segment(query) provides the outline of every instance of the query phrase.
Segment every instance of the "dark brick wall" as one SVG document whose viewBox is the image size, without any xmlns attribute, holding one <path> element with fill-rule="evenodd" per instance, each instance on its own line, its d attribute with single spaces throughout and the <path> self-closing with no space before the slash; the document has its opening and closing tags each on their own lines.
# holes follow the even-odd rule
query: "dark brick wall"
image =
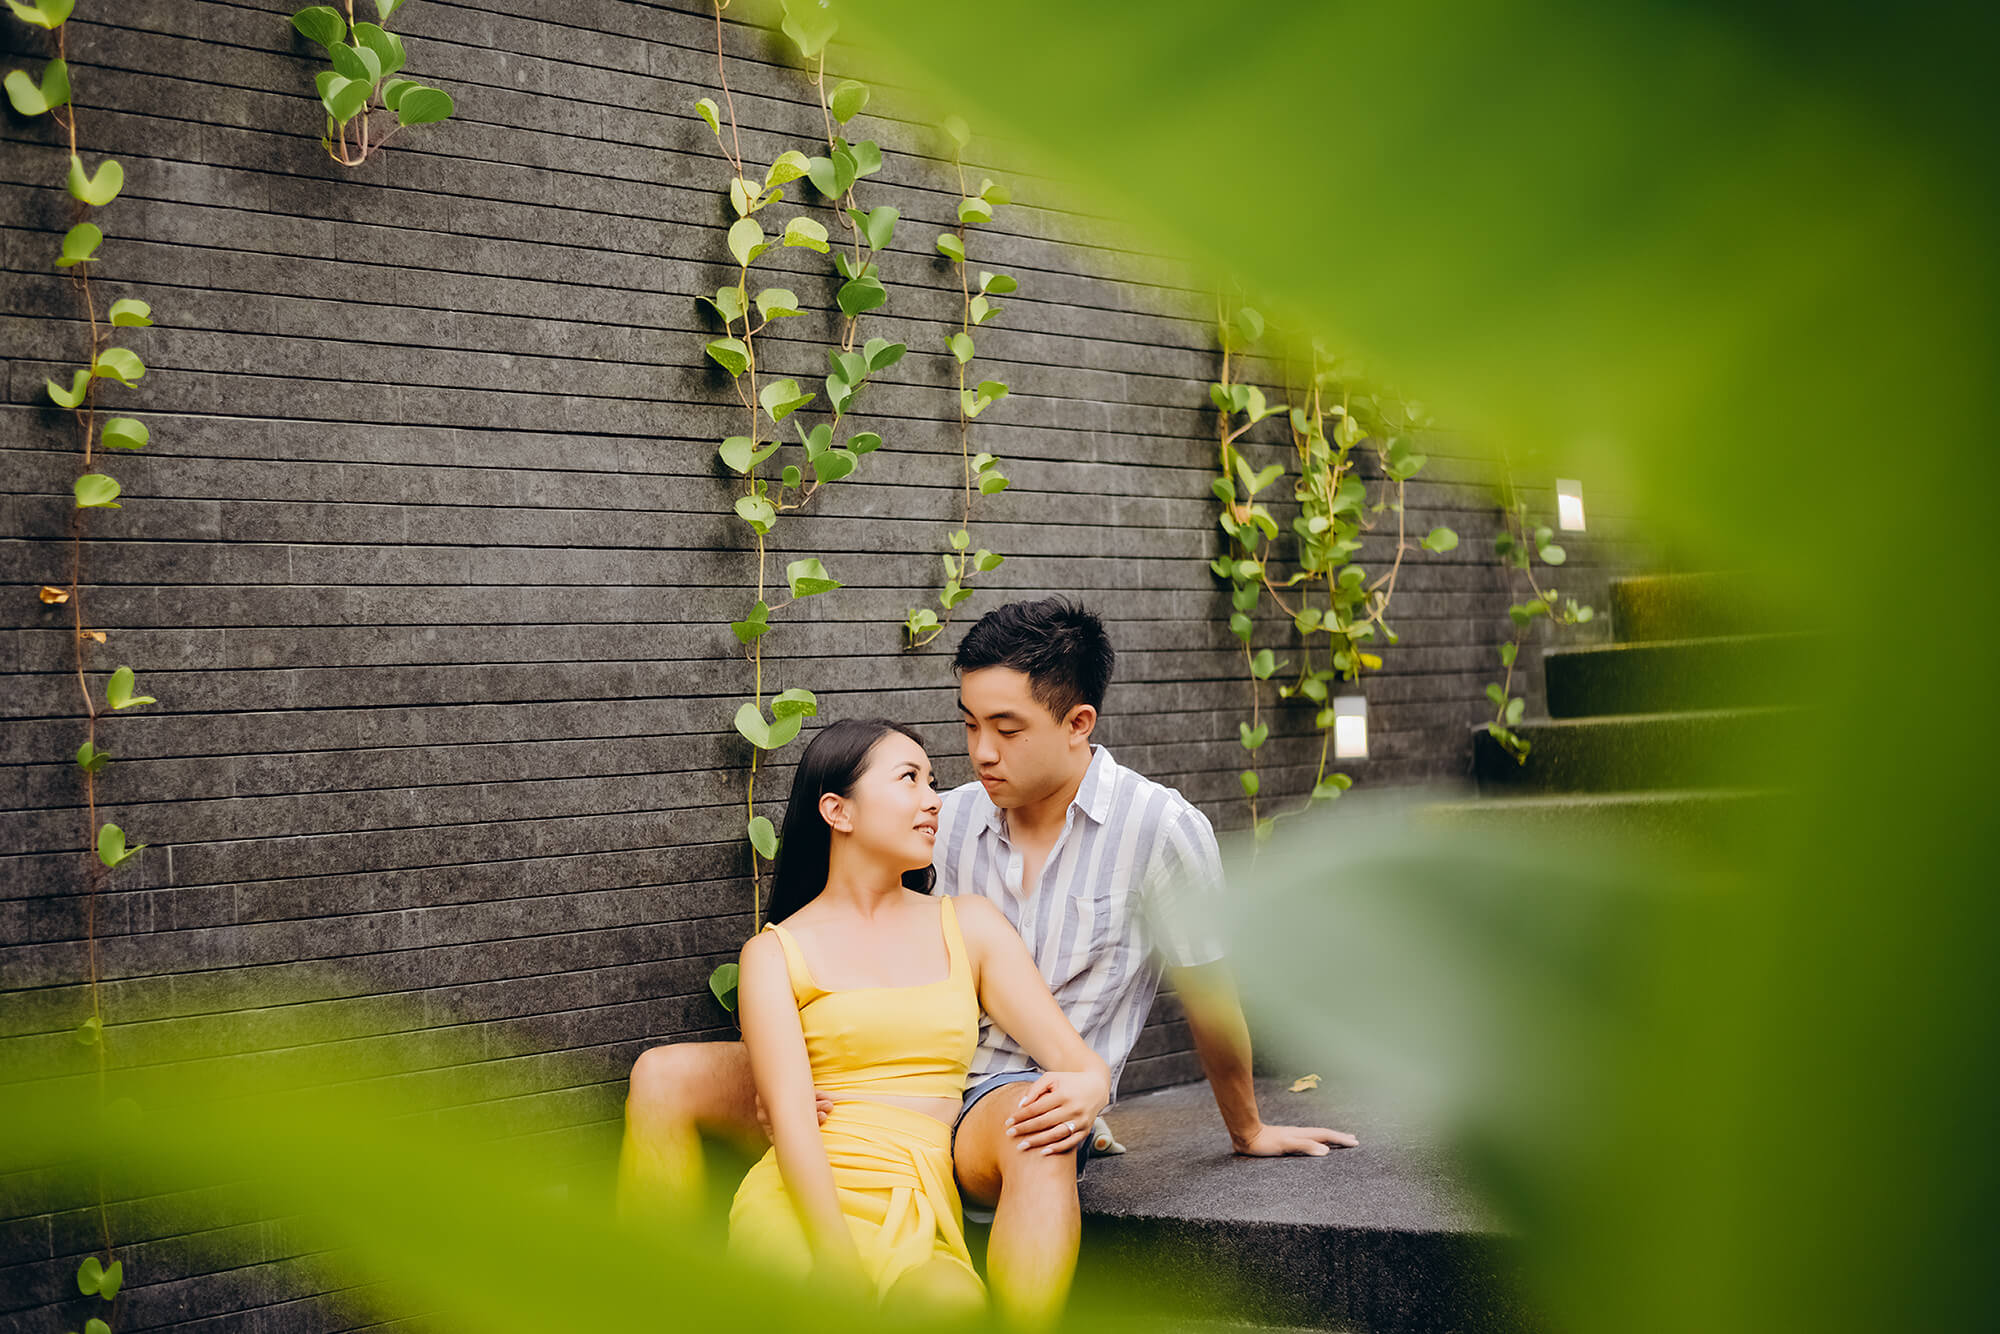
<svg viewBox="0 0 2000 1334">
<path fill-rule="evenodd" d="M 605 0 L 421 0 L 400 14 L 415 76 L 453 91 L 460 114 L 350 174 L 320 153 L 309 58 L 279 4 L 151 0 L 143 6 L 88 4 L 69 27 L 84 152 L 122 160 L 127 189 L 105 213 L 99 297 L 142 296 L 161 322 L 129 339 L 151 368 L 138 389 L 104 396 L 152 425 L 150 449 L 111 460 L 129 503 L 91 515 L 85 605 L 111 638 L 93 666 L 133 665 L 160 704 L 105 724 L 104 815 L 150 846 L 97 900 L 105 1004 L 122 1058 L 165 1049 L 176 1017 L 222 1006 L 244 985 L 367 1035 L 393 1010 L 521 1054 L 506 1083 L 544 1129 L 614 1122 L 631 1060 L 652 1043 L 728 1032 L 704 982 L 748 931 L 740 798 L 746 750 L 727 724 L 750 679 L 726 622 L 748 608 L 752 562 L 713 448 L 741 419 L 701 349 L 709 328 L 690 301 L 725 278 L 721 157 L 690 105 L 715 89 L 710 27 L 701 10 Z M 981 142 L 974 158 L 1011 182 L 1019 203 L 973 237 L 974 264 L 1017 274 L 1023 288 L 980 339 L 981 368 L 1015 390 L 978 425 L 978 445 L 1006 458 L 1015 488 L 982 506 L 977 537 L 1010 557 L 964 612 L 1051 590 L 1081 594 L 1109 616 L 1122 661 L 1101 734 L 1123 761 L 1181 788 L 1226 829 L 1242 825 L 1235 731 L 1247 693 L 1214 578 L 1210 301 L 1188 276 Z M 48 266 L 71 215 L 52 125 L 8 112 L 0 162 L 5 374 L 0 778 L 9 815 L 0 851 L 0 1035 L 25 1070 L 73 1064 L 87 962 L 75 848 L 83 832 L 65 618 L 32 591 L 65 580 L 74 434 L 40 389 L 86 342 L 74 299 Z M 898 652 L 901 613 L 931 596 L 938 544 L 956 512 L 957 443 L 943 335 L 958 317 L 955 278 L 929 248 L 957 198 L 933 131 L 881 87 L 858 128 L 889 155 L 866 198 L 902 209 L 886 309 L 869 325 L 914 349 L 860 404 L 888 446 L 778 533 L 774 561 L 816 553 L 848 587 L 788 611 L 769 641 L 768 681 L 816 690 L 824 718 L 884 713 L 919 725 L 951 783 L 964 779 L 945 650 Z M 1443 437 L 1411 495 L 1415 531 L 1448 522 L 1467 540 L 1450 558 L 1420 557 L 1402 575 L 1401 644 L 1371 688 L 1375 758 L 1349 770 L 1376 785 L 1462 776 L 1507 598 L 1489 546 L 1496 522 L 1488 465 Z M 169 1237 L 135 1247 L 129 1328 L 218 1318 L 231 1329 L 307 1329 L 340 1321 L 253 1266 L 213 1275 Z M 820 118 L 808 87 L 765 34 L 730 26 L 731 75 L 752 161 L 813 144 Z M 39 1329 L 87 1240 L 65 1217 L 26 1216 L 6 1228 L 0 1324 Z M 1127 1072 L 1126 1093 L 1197 1075 L 1174 998 L 1165 996 Z M 1300 793 L 1316 750 L 1308 715 L 1280 710 L 1266 757 L 1267 792 Z M 830 323 L 809 317 L 767 342 L 767 369 L 816 376 Z M 790 251 L 791 285 L 816 309 L 832 305 L 820 256 Z M 10 65 L 46 49 L 8 20 Z M 780 762 L 759 788 L 776 803 L 790 774 Z M 1572 542 L 1582 566 L 1615 553 Z"/>
</svg>

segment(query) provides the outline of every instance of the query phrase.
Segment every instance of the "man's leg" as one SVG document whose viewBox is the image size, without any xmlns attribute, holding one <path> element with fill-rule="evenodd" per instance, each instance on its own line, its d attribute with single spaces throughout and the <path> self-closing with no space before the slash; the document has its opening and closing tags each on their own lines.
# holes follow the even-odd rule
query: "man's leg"
<svg viewBox="0 0 2000 1334">
<path fill-rule="evenodd" d="M 755 1089 L 746 1047 L 740 1042 L 705 1042 L 658 1046 L 641 1053 L 631 1073 L 619 1167 L 618 1205 L 621 1216 L 635 1218 L 688 1213 L 699 1206 L 705 1189 L 700 1133 L 705 1132 L 734 1144 L 751 1154 L 760 1154 L 768 1143 L 756 1118 Z"/>
<path fill-rule="evenodd" d="M 1080 1236 L 1080 1209 L 1077 1190 L 1075 1152 L 1045 1155 L 1038 1150 L 1023 1151 L 1005 1132 L 1006 1118 L 1015 1112 L 1032 1083 L 1001 1085 L 975 1103 L 960 1122 L 954 1144 L 955 1171 L 962 1191 L 971 1200 L 996 1208 L 987 1249 L 987 1274 L 996 1302 L 1004 1313 L 1022 1323 L 1047 1326 L 1060 1315 L 1074 1275 Z"/>
</svg>

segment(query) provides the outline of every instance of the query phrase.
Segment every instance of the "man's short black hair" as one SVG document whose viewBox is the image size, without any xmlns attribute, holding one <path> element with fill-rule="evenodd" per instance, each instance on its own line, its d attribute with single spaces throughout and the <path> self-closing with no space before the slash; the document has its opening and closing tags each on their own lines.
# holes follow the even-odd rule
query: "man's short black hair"
<svg viewBox="0 0 2000 1334">
<path fill-rule="evenodd" d="M 1078 705 L 1087 703 L 1100 712 L 1115 663 L 1115 652 L 1097 615 L 1057 596 L 1041 600 L 1005 604 L 987 613 L 963 636 L 952 663 L 957 674 L 997 666 L 1021 671 L 1029 677 L 1031 694 L 1060 722 Z"/>
</svg>

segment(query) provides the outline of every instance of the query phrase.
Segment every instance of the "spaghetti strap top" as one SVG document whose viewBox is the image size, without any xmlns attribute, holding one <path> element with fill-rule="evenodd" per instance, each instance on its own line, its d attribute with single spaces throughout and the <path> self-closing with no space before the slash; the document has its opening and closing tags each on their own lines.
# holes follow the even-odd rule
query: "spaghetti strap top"
<svg viewBox="0 0 2000 1334">
<path fill-rule="evenodd" d="M 877 1094 L 912 1097 L 961 1097 L 977 1044 L 981 1014 L 971 970 L 951 897 L 942 897 L 940 910 L 949 963 L 948 976 L 937 982 L 914 986 L 825 989 L 814 980 L 796 941 L 781 924 L 768 924 L 783 948 L 805 1040 L 815 1087 L 830 1093 Z"/>
</svg>

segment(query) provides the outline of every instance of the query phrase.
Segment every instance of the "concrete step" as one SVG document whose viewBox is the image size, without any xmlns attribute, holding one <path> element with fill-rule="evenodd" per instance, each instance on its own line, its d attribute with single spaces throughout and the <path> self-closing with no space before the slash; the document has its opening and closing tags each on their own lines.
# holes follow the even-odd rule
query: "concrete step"
<svg viewBox="0 0 2000 1334">
<path fill-rule="evenodd" d="M 1767 828 L 1786 795 L 1769 789 L 1711 789 L 1613 793 L 1507 796 L 1439 803 L 1424 810 L 1421 818 L 1445 829 L 1579 840 L 1617 840 L 1619 845 L 1681 849 L 1739 844 Z"/>
<path fill-rule="evenodd" d="M 1291 1094 L 1287 1080 L 1259 1080 L 1259 1101 L 1266 1121 L 1331 1126 L 1357 1134 L 1362 1146 L 1312 1158 L 1257 1159 L 1234 1156 L 1206 1082 L 1162 1090 L 1119 1102 L 1106 1116 L 1128 1153 L 1092 1161 L 1081 1189 L 1085 1218 L 1079 1290 L 1109 1282 L 1160 1312 L 1162 1321 L 1228 1320 L 1259 1325 L 1394 1334 L 1436 1331 L 1517 1331 L 1535 1328 L 1515 1290 L 1515 1243 L 1458 1187 L 1458 1175 L 1439 1147 L 1396 1117 L 1336 1105 L 1326 1091 Z"/>
<path fill-rule="evenodd" d="M 1807 655 L 1821 646 L 1815 639 L 1794 633 L 1617 643 L 1548 649 L 1543 657 L 1548 714 L 1557 718 L 1656 713 L 1798 703 L 1798 683 L 1806 677 Z"/>
<path fill-rule="evenodd" d="M 1482 728 L 1474 732 L 1474 768 L 1481 795 L 1539 791 L 1608 793 L 1722 787 L 1766 787 L 1782 781 L 1777 766 L 1792 749 L 1789 737 L 1800 721 L 1799 710 L 1772 708 L 1747 708 L 1524 721 L 1513 729 L 1531 745 L 1525 762 L 1519 762 Z"/>
<path fill-rule="evenodd" d="M 1715 573 L 1639 575 L 1610 582 L 1610 607 L 1614 632 L 1620 641 L 1639 642 L 1752 634 L 1773 629 L 1772 608 L 1746 595 L 1749 582 L 1745 576 Z"/>
</svg>

